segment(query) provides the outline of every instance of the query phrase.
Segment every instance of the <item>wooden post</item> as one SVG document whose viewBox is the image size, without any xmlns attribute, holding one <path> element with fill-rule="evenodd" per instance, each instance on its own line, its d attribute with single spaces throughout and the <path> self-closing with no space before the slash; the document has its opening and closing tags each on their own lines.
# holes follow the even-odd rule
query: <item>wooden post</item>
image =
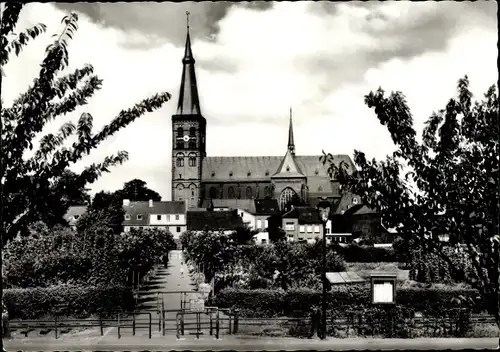
<svg viewBox="0 0 500 352">
<path fill-rule="evenodd" d="M 234 321 L 233 334 L 237 334 L 238 333 L 239 317 L 239 310 L 237 309 L 235 309 L 234 314 Z"/>
<path fill-rule="evenodd" d="M 163 298 L 162 299 L 162 329 L 163 327 L 162 331 L 163 331 L 162 335 L 165 336 L 165 318 L 166 320 L 165 314 Z"/>
<path fill-rule="evenodd" d="M 57 340 L 58 336 L 58 317 L 56 313 L 55 318 L 55 337 Z"/>
<path fill-rule="evenodd" d="M 220 326 L 219 323 L 220 325 L 219 318 L 219 312 L 217 309 L 216 316 L 216 339 L 219 339 L 219 330 Z"/>
<path fill-rule="evenodd" d="M 103 315 L 99 314 L 99 317 L 100 331 L 102 337 L 104 333 L 103 332 L 103 327 L 102 316 Z"/>
<path fill-rule="evenodd" d="M 133 324 L 132 323 L 133 327 L 132 325 L 133 331 L 133 336 L 135 336 L 136 322 L 135 314 L 132 314 Z"/>
<path fill-rule="evenodd" d="M 120 314 L 118 314 L 117 317 L 117 326 L 118 324 L 117 329 L 118 339 L 122 338 L 121 337 L 120 328 Z"/>
<path fill-rule="evenodd" d="M 149 314 L 149 339 L 153 338 L 152 337 L 152 317 L 150 312 Z"/>
</svg>

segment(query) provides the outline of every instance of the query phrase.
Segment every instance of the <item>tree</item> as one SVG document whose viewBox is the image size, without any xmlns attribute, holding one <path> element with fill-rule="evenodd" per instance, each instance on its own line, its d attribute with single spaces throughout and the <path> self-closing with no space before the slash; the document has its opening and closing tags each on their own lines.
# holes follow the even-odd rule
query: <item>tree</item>
<svg viewBox="0 0 500 352">
<path fill-rule="evenodd" d="M 66 211 L 70 206 L 83 205 L 89 205 L 91 201 L 91 197 L 89 193 L 90 189 L 74 181 L 78 179 L 78 174 L 68 169 L 66 169 L 59 178 L 55 181 L 53 186 L 54 190 L 60 190 L 61 196 L 62 206 Z"/>
<path fill-rule="evenodd" d="M 446 108 L 434 113 L 427 121 L 422 136 L 422 143 L 417 141 L 412 117 L 403 94 L 399 92 L 386 96 L 381 88 L 365 96 L 365 103 L 374 110 L 381 124 L 386 126 L 397 149 L 392 156 L 387 156 L 385 161 L 367 160 L 364 153 L 355 150 L 354 157 L 358 171 L 353 176 L 347 173 L 345 164 L 334 166 L 332 154 L 323 154 L 322 161 L 329 165 L 329 175 L 338 179 L 344 191 L 349 190 L 362 196 L 363 203 L 380 211 L 386 226 L 395 228 L 419 250 L 439 256 L 448 266 L 452 278 L 465 281 L 480 292 L 489 312 L 495 316 L 496 322 L 500 326 L 499 300 L 500 296 L 500 264 L 498 220 L 499 208 L 499 186 L 498 182 L 499 162 L 499 132 L 498 87 L 492 86 L 481 100 L 473 103 L 467 76 L 458 81 L 458 97 L 449 100 Z M 467 263 L 472 269 L 464 272 L 463 268 L 455 267 L 457 262 L 452 256 L 466 256 Z M 439 235 L 449 234 L 449 242 L 441 241 Z M 401 170 L 407 167 L 404 176 Z"/>
<path fill-rule="evenodd" d="M 93 67 L 88 65 L 62 77 L 59 73 L 68 66 L 67 43 L 76 33 L 78 17 L 75 12 L 63 18 L 64 29 L 48 47 L 38 76 L 31 87 L 8 107 L 2 106 L 1 113 L 2 128 L 1 135 L 0 171 L 2 212 L 0 221 L 2 228 L 2 248 L 5 241 L 16 236 L 21 229 L 27 229 L 29 224 L 41 220 L 48 224 L 61 222 L 63 212 L 55 205 L 61 202 L 61 194 L 53 189 L 70 165 L 74 164 L 109 137 L 144 114 L 159 108 L 170 99 L 170 93 L 162 93 L 146 99 L 129 109 L 121 111 L 115 119 L 96 133 L 92 133 L 93 117 L 88 113 L 82 113 L 76 125 L 71 122 L 64 123 L 56 134 L 48 134 L 41 138 L 39 147 L 32 157 L 24 159 L 25 152 L 33 149 L 33 141 L 49 120 L 73 112 L 78 106 L 85 105 L 90 97 L 101 88 L 102 81 L 95 75 Z M 15 52 L 16 56 L 29 42 L 45 32 L 46 26 L 41 23 L 10 39 L 24 4 L 19 2 L 6 2 L 4 6 L 0 28 L 0 58 L 2 76 L 5 76 L 4 67 Z M 72 178 L 75 189 L 81 189 L 87 184 L 93 182 L 111 167 L 123 163 L 128 157 L 126 152 L 122 151 L 114 155 L 106 157 L 101 163 L 93 164 Z M 70 147 L 64 145 L 68 138 L 76 133 L 77 139 Z"/>
<path fill-rule="evenodd" d="M 147 201 L 151 200 L 156 201 L 161 201 L 161 196 L 156 192 L 146 187 L 146 182 L 139 179 L 135 179 L 125 183 L 122 189 L 115 192 L 121 199 L 128 199 L 134 201 Z"/>
<path fill-rule="evenodd" d="M 80 217 L 76 225 L 78 233 L 84 234 L 86 235 L 100 233 L 98 234 L 108 233 L 119 234 L 123 232 L 124 211 L 121 199 L 113 193 L 101 191 L 95 195 L 91 205 L 87 208 L 87 212 Z"/>
</svg>

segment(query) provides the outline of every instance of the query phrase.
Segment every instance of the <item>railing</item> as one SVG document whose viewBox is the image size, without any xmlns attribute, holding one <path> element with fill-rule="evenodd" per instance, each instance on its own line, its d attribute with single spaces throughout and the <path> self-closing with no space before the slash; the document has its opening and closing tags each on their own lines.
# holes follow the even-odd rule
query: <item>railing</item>
<svg viewBox="0 0 500 352">
<path fill-rule="evenodd" d="M 104 334 L 104 328 L 117 328 L 118 338 L 121 338 L 122 329 L 128 328 L 132 328 L 132 334 L 134 337 L 138 328 L 147 328 L 149 332 L 149 338 L 152 338 L 152 317 L 151 312 L 142 312 L 120 313 L 116 314 L 116 319 L 99 317 L 92 319 L 66 319 L 62 320 L 56 316 L 52 319 L 48 320 L 13 320 L 9 321 L 9 328 L 12 332 L 21 329 L 20 333 L 27 337 L 29 333 L 39 329 L 41 335 L 47 335 L 53 331 L 56 339 L 63 334 L 68 333 L 73 329 L 78 328 L 98 328 L 102 337 Z M 136 317 L 141 315 L 146 315 L 147 319 Z M 159 319 L 159 326 L 161 323 L 161 319 Z"/>
<path fill-rule="evenodd" d="M 211 337 L 215 335 L 218 340 L 224 331 L 229 334 L 247 333 L 262 334 L 264 330 L 281 330 L 283 335 L 297 336 L 302 335 L 310 335 L 312 326 L 310 318 L 253 318 L 239 317 L 238 312 L 214 307 L 205 307 L 205 311 L 200 313 L 174 310 L 165 310 L 162 305 L 161 311 L 158 315 L 158 330 L 163 336 L 170 331 L 179 337 L 184 336 L 186 328 L 195 326 L 197 339 L 207 329 Z M 372 336 L 381 334 L 387 337 L 416 337 L 414 332 L 420 330 L 426 336 L 461 336 L 464 331 L 477 324 L 495 324 L 495 320 L 492 316 L 474 315 L 465 321 L 444 317 L 431 318 L 427 317 L 415 317 L 394 325 L 383 322 L 367 319 L 360 315 L 354 316 L 330 316 L 327 322 L 328 336 L 335 336 L 340 335 L 347 337 L 354 335 Z M 75 328 L 98 328 L 102 337 L 104 333 L 104 328 L 117 328 L 117 336 L 121 339 L 124 329 L 131 329 L 134 337 L 138 330 L 147 329 L 149 338 L 152 338 L 153 322 L 152 315 L 156 310 L 116 314 L 115 318 L 107 318 L 99 317 L 91 319 L 62 319 L 58 317 L 48 320 L 10 320 L 10 327 L 11 331 L 19 330 L 26 338 L 31 331 L 39 330 L 40 335 L 47 335 L 53 332 L 56 339 Z M 195 317 L 194 321 L 186 321 L 186 317 Z M 203 322 L 201 317 L 206 317 Z M 404 331 L 408 333 L 402 335 Z"/>
</svg>

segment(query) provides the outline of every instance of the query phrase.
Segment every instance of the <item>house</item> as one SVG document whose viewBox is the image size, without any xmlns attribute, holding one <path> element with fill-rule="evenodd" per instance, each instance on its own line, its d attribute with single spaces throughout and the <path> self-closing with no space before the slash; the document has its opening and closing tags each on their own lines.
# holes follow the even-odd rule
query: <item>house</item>
<svg viewBox="0 0 500 352">
<path fill-rule="evenodd" d="M 237 212 L 237 210 L 205 211 L 195 211 L 189 210 L 187 213 L 187 231 L 202 231 L 206 229 L 217 231 L 222 231 L 227 234 L 231 233 L 238 228 L 243 227 L 244 223 L 241 216 Z"/>
<path fill-rule="evenodd" d="M 275 199 L 214 199 L 203 202 L 207 209 L 213 210 L 214 212 L 235 210 L 242 220 L 244 224 L 250 228 L 250 229 L 258 231 L 255 237 L 256 243 L 261 244 L 269 243 L 269 236 L 268 229 L 269 225 L 268 220 L 271 216 L 277 214 L 279 211 L 278 201 Z"/>
<path fill-rule="evenodd" d="M 129 232 L 131 228 L 137 228 L 141 229 L 152 228 L 167 230 L 172 234 L 174 238 L 179 238 L 182 233 L 186 231 L 186 216 L 185 211 L 186 209 L 184 201 L 131 201 L 126 199 L 122 201 L 125 212 L 124 222 L 123 224 L 125 232 Z"/>
<path fill-rule="evenodd" d="M 76 230 L 76 224 L 80 217 L 87 211 L 87 206 L 85 205 L 81 205 L 83 206 L 70 206 L 64 216 L 64 218 L 68 223 L 70 227 L 74 230 Z"/>
<path fill-rule="evenodd" d="M 294 208 L 282 216 L 282 229 L 286 231 L 287 240 L 292 242 L 297 241 L 306 241 L 310 243 L 314 242 L 316 238 L 323 239 L 323 226 L 316 208 L 306 207 L 294 207 Z"/>
</svg>

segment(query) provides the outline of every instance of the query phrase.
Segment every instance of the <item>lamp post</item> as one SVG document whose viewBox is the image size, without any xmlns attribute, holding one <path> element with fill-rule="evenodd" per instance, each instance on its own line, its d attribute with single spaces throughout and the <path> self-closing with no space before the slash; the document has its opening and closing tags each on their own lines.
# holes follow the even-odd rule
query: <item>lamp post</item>
<svg viewBox="0 0 500 352">
<path fill-rule="evenodd" d="M 323 226 L 323 231 L 322 254 L 322 272 L 323 276 L 322 285 L 323 290 L 322 295 L 322 320 L 321 318 L 322 334 L 321 339 L 326 339 L 327 330 L 326 318 L 327 302 L 327 289 L 326 266 L 326 225 L 330 217 L 331 207 L 331 203 L 324 197 L 317 205 L 319 216 Z"/>
</svg>

